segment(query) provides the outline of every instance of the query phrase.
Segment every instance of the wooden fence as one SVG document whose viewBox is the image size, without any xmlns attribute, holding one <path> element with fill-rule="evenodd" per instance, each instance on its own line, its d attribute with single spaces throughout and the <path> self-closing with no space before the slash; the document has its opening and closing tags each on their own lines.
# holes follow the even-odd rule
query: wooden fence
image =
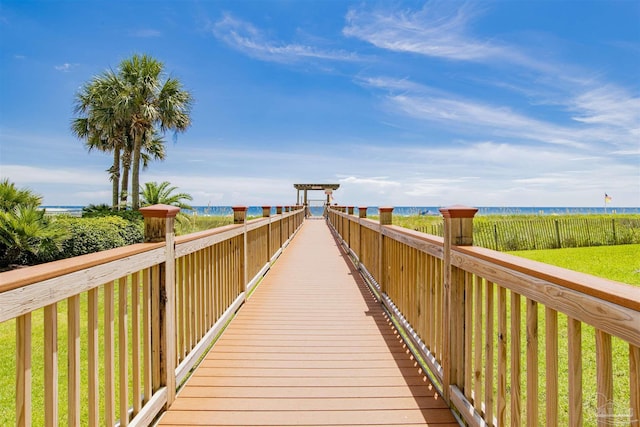
<svg viewBox="0 0 640 427">
<path fill-rule="evenodd" d="M 507 251 L 595 246 L 640 243 L 640 218 L 634 218 L 574 217 L 568 216 L 555 218 L 541 217 L 520 219 L 512 218 L 506 218 L 498 221 L 478 220 L 474 225 L 474 245 L 501 251 Z M 433 224 L 427 226 L 419 227 L 418 231 L 439 236 L 443 236 L 444 231 L 443 224 Z"/>
<path fill-rule="evenodd" d="M 59 261 L 0 274 L 0 323 L 15 321 L 15 349 L 3 349 L 6 355 L 15 352 L 15 369 L 14 394 L 3 388 L 3 396 L 11 394 L 15 416 L 0 420 L 2 425 L 28 426 L 33 424 L 56 425 L 149 425 L 174 399 L 176 390 L 246 298 L 251 289 L 264 274 L 302 223 L 305 215 L 300 207 L 278 208 L 279 214 L 271 217 L 267 208 L 263 218 L 244 222 L 245 209 L 233 209 L 236 224 L 175 238 L 172 225 L 178 208 L 160 205 L 141 209 L 145 217 L 145 243 Z"/>
<path fill-rule="evenodd" d="M 329 221 L 385 306 L 394 316 L 398 326 L 413 345 L 413 350 L 446 400 L 468 425 L 559 426 L 605 425 L 620 424 L 638 426 L 640 415 L 640 288 L 547 265 L 472 245 L 474 209 L 462 208 L 443 209 L 445 238 L 434 236 L 391 225 L 391 208 L 380 209 L 380 223 L 367 219 L 366 214 L 355 217 L 338 207 L 329 211 Z"/>
</svg>

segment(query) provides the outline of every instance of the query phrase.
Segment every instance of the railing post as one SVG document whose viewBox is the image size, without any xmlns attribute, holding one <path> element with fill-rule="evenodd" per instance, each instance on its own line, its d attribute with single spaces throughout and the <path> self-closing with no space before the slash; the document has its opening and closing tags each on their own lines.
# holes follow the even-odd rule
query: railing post
<svg viewBox="0 0 640 427">
<path fill-rule="evenodd" d="M 282 213 L 282 206 L 277 206 L 276 209 L 276 214 L 280 216 L 279 217 L 278 220 L 280 224 L 279 231 L 279 248 L 280 246 L 281 248 L 284 243 L 283 235 L 284 223 Z"/>
<path fill-rule="evenodd" d="M 165 262 L 156 270 L 152 269 L 151 274 L 158 270 L 158 277 L 152 277 L 151 282 L 158 284 L 152 287 L 152 307 L 157 307 L 156 311 L 152 313 L 152 366 L 154 383 L 153 387 L 154 391 L 165 385 L 167 392 L 166 408 L 170 407 L 176 396 L 176 379 L 175 375 L 176 363 L 175 299 L 175 238 L 174 229 L 175 217 L 181 209 L 177 207 L 159 204 L 139 209 L 144 218 L 144 242 L 165 242 L 166 254 Z"/>
<path fill-rule="evenodd" d="M 442 358 L 443 376 L 443 390 L 445 401 L 450 402 L 450 386 L 457 386 L 461 391 L 464 387 L 464 379 L 465 355 L 464 350 L 465 322 L 465 272 L 452 265 L 452 254 L 451 249 L 453 245 L 462 246 L 473 246 L 473 218 L 478 209 L 461 206 L 452 206 L 454 207 L 439 209 L 444 218 L 444 255 L 443 314 L 443 354 Z"/>
<path fill-rule="evenodd" d="M 248 280 L 248 262 L 247 258 L 248 254 L 247 241 L 246 213 L 248 208 L 245 206 L 233 206 L 234 220 L 234 224 L 239 225 L 243 225 L 243 255 L 242 259 L 243 283 L 244 292 L 247 290 Z"/>
<path fill-rule="evenodd" d="M 363 246 L 362 239 L 362 224 L 360 220 L 366 218 L 367 216 L 367 207 L 361 206 L 359 207 L 358 208 L 358 218 L 359 216 L 358 225 L 358 242 L 357 253 L 358 259 L 362 260 L 362 244 Z"/>
<path fill-rule="evenodd" d="M 380 232 L 379 237 L 379 263 L 378 274 L 381 293 L 385 294 L 387 291 L 389 267 L 386 260 L 384 242 L 383 229 L 385 225 L 392 225 L 392 215 L 393 207 L 379 207 L 379 214 Z"/>
<path fill-rule="evenodd" d="M 271 206 L 262 206 L 262 213 L 264 218 L 269 218 L 268 226 L 267 230 L 266 255 L 266 262 L 269 262 L 272 254 L 271 253 L 271 244 L 272 240 L 271 231 L 271 222 L 270 218 L 271 214 Z"/>
</svg>

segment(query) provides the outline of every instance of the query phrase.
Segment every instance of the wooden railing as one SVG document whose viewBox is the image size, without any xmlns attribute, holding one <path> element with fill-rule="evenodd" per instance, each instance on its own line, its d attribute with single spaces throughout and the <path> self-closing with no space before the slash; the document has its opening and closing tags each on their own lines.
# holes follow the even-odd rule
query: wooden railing
<svg viewBox="0 0 640 427">
<path fill-rule="evenodd" d="M 468 425 L 524 426 L 640 425 L 640 288 L 532 261 L 472 245 L 474 209 L 458 207 L 444 210 L 445 239 L 391 225 L 392 208 L 380 208 L 380 222 L 366 219 L 366 207 L 357 218 L 343 208 L 335 207 L 329 211 L 329 221 L 361 270 L 397 322 L 444 398 Z"/>
<path fill-rule="evenodd" d="M 177 388 L 246 298 L 251 289 L 265 273 L 303 221 L 304 215 L 302 208 L 278 208 L 279 214 L 270 217 L 270 209 L 265 209 L 264 218 L 245 222 L 246 209 L 233 209 L 236 224 L 175 238 L 172 225 L 178 208 L 160 205 L 142 209 L 145 219 L 145 243 L 12 271 L 0 274 L 0 326 L 4 332 L 10 323 L 15 323 L 15 348 L 3 348 L 3 355 L 15 355 L 15 362 L 6 357 L 2 358 L 4 373 L 11 362 L 15 364 L 15 380 L 3 379 L 2 396 L 1 425 L 117 425 L 149 425 L 173 401 Z"/>
</svg>

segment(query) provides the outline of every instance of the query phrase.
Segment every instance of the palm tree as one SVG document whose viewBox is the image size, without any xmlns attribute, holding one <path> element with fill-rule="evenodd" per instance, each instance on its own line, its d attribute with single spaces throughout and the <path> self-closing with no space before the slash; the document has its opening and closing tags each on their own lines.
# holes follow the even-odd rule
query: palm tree
<svg viewBox="0 0 640 427">
<path fill-rule="evenodd" d="M 165 181 L 159 184 L 156 182 L 148 182 L 144 184 L 144 188 L 141 188 L 142 202 L 143 205 L 148 205 L 163 204 L 175 206 L 187 210 L 192 210 L 193 207 L 184 202 L 193 200 L 192 196 L 186 193 L 181 193 L 173 194 L 178 189 L 166 181 Z"/>
<path fill-rule="evenodd" d="M 95 77 L 76 94 L 75 112 L 83 116 L 72 120 L 71 130 L 79 138 L 85 140 L 85 144 L 89 151 L 96 149 L 100 151 L 113 153 L 113 164 L 108 170 L 112 184 L 112 205 L 114 209 L 118 207 L 118 192 L 120 181 L 121 159 L 122 153 L 127 143 L 129 124 L 124 117 L 119 116 L 116 108 L 117 96 L 123 89 L 123 84 L 115 73 L 108 71 L 102 75 Z"/>
<path fill-rule="evenodd" d="M 168 78 L 162 82 L 163 64 L 147 55 L 135 55 L 129 59 L 122 61 L 119 67 L 119 74 L 126 87 L 119 95 L 117 104 L 120 116 L 128 118 L 130 125 L 130 133 L 133 138 L 132 173 L 132 208 L 136 211 L 139 207 L 139 200 L 141 156 L 145 137 L 150 132 L 156 129 L 163 133 L 170 129 L 176 132 L 183 132 L 190 126 L 190 112 L 192 97 L 190 93 L 182 89 L 181 83 L 176 78 Z"/>
<path fill-rule="evenodd" d="M 84 116 L 72 121 L 72 130 L 80 139 L 85 139 L 88 147 L 114 153 L 113 164 L 109 170 L 113 184 L 113 207 L 123 202 L 126 206 L 129 172 L 131 168 L 132 188 L 132 208 L 136 211 L 139 207 L 139 180 L 141 167 L 146 167 L 151 159 L 164 159 L 164 147 L 157 149 L 163 142 L 161 136 L 168 130 L 183 132 L 190 126 L 191 94 L 183 89 L 179 80 L 172 78 L 163 79 L 163 63 L 145 55 L 135 55 L 129 59 L 122 61 L 117 72 L 109 71 L 95 78 L 83 87 L 76 97 L 76 112 Z M 121 184 L 120 202 L 118 198 L 119 184 Z"/>
</svg>

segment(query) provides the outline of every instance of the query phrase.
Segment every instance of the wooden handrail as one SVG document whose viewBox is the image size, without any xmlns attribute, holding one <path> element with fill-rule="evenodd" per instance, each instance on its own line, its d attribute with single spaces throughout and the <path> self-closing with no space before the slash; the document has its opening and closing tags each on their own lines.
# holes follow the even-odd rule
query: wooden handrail
<svg viewBox="0 0 640 427">
<path fill-rule="evenodd" d="M 508 270 L 559 285 L 636 311 L 640 311 L 640 288 L 614 281 L 559 267 L 503 253 L 480 247 L 475 246 L 471 247 L 455 247 L 454 251 L 472 258 L 485 261 Z M 462 257 L 458 257 L 458 264 L 462 264 Z"/>
<path fill-rule="evenodd" d="M 88 269 L 100 265 L 106 264 L 113 261 L 122 259 L 156 249 L 162 247 L 163 243 L 142 243 L 127 246 L 56 261 L 29 267 L 17 269 L 0 273 L 0 293 L 6 292 L 12 290 L 32 284 L 71 273 Z"/>
</svg>

